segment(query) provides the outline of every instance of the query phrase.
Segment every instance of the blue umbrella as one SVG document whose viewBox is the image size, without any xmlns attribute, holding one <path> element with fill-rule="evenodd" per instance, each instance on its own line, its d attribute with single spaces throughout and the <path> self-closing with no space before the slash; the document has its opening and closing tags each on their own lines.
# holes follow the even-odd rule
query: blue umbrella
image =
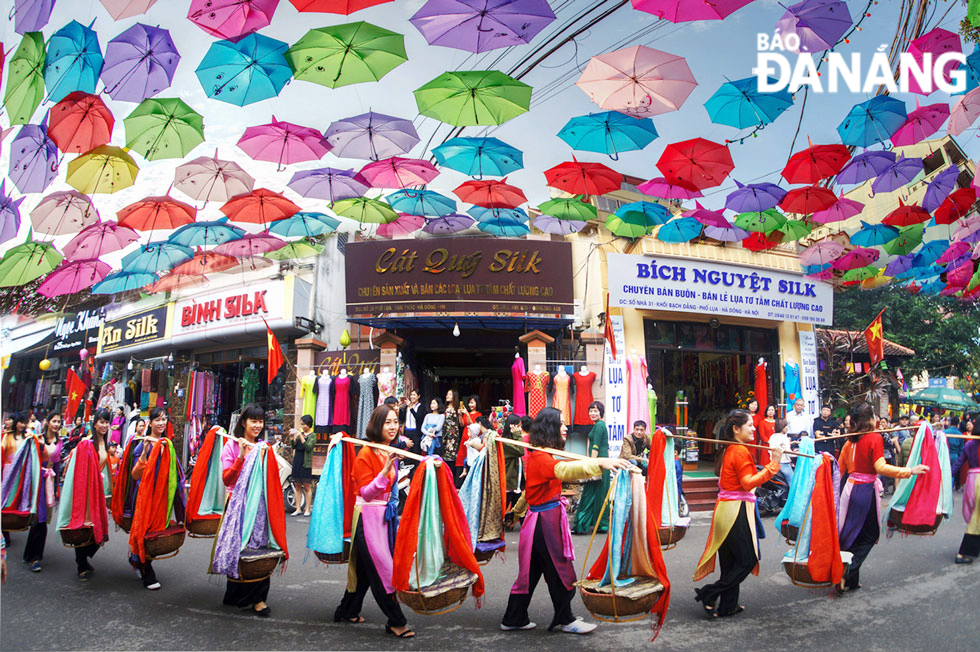
<svg viewBox="0 0 980 652">
<path fill-rule="evenodd" d="M 557 135 L 575 150 L 594 152 L 606 154 L 615 159 L 620 152 L 642 150 L 659 136 L 652 121 L 638 118 L 614 111 L 609 111 L 574 117 L 569 120 Z"/>
<path fill-rule="evenodd" d="M 233 240 L 239 239 L 245 235 L 245 231 L 238 227 L 227 224 L 227 217 L 213 221 L 198 221 L 180 227 L 167 238 L 167 242 L 187 247 L 218 245 Z"/>
<path fill-rule="evenodd" d="M 951 95 L 957 95 L 966 93 L 980 85 L 980 45 L 977 45 L 971 54 L 966 57 L 965 63 L 958 68 L 965 73 L 965 90 L 955 93 L 951 93 Z"/>
<path fill-rule="evenodd" d="M 872 192 L 887 192 L 896 190 L 909 184 L 923 169 L 923 161 L 918 158 L 911 158 L 899 157 L 896 162 L 878 176 L 872 184 Z"/>
<path fill-rule="evenodd" d="M 861 228 L 857 232 L 850 236 L 850 242 L 855 245 L 863 247 L 870 247 L 884 244 L 893 240 L 900 234 L 898 228 L 883 224 L 878 224 L 872 225 L 860 220 Z"/>
<path fill-rule="evenodd" d="M 933 263 L 941 257 L 944 252 L 948 249 L 950 244 L 949 240 L 933 240 L 923 245 L 921 249 L 916 253 L 916 257 L 914 262 L 914 266 L 919 267 L 924 267 Z"/>
<path fill-rule="evenodd" d="M 44 72 L 44 79 L 48 92 L 47 100 L 58 102 L 71 92 L 78 91 L 94 93 L 104 61 L 96 32 L 73 20 L 55 33 L 48 41 Z"/>
<path fill-rule="evenodd" d="M 503 218 L 486 221 L 477 220 L 476 226 L 482 231 L 501 237 L 518 237 L 526 235 L 530 233 L 530 228 L 525 221 L 520 221 Z"/>
<path fill-rule="evenodd" d="M 659 203 L 642 201 L 622 205 L 616 211 L 614 215 L 627 225 L 642 228 L 647 234 L 651 233 L 654 227 L 665 224 L 673 217 L 667 208 Z"/>
<path fill-rule="evenodd" d="M 887 95 L 880 95 L 854 106 L 837 129 L 844 145 L 864 147 L 887 140 L 907 121 L 907 111 L 904 102 Z"/>
<path fill-rule="evenodd" d="M 503 220 L 513 222 L 527 223 L 529 218 L 526 212 L 519 208 L 489 208 L 478 206 L 473 206 L 467 210 L 467 213 L 478 221 L 485 222 L 490 222 L 498 220 Z"/>
<path fill-rule="evenodd" d="M 208 97 L 240 106 L 277 96 L 292 76 L 292 71 L 283 55 L 289 47 L 287 43 L 253 32 L 236 42 L 225 40 L 217 41 L 211 45 L 195 72 Z"/>
<path fill-rule="evenodd" d="M 663 225 L 658 231 L 656 238 L 664 242 L 675 243 L 687 242 L 700 235 L 703 225 L 692 217 L 681 217 L 673 220 Z"/>
<path fill-rule="evenodd" d="M 457 209 L 457 202 L 452 199 L 434 191 L 405 189 L 397 191 L 384 198 L 386 202 L 397 211 L 413 215 L 424 216 L 433 216 L 440 217 L 454 213 Z"/>
<path fill-rule="evenodd" d="M 775 184 L 766 182 L 743 185 L 737 181 L 735 182 L 738 188 L 726 197 L 725 207 L 738 213 L 749 212 L 759 212 L 775 208 L 784 197 L 788 191 Z"/>
<path fill-rule="evenodd" d="M 832 263 L 828 262 L 828 263 L 808 265 L 801 265 L 802 269 L 805 275 L 813 275 L 830 268 Z"/>
<path fill-rule="evenodd" d="M 155 274 L 147 272 L 138 272 L 118 271 L 109 274 L 101 281 L 93 286 L 90 290 L 91 294 L 114 294 L 140 288 L 155 282 L 158 278 Z"/>
<path fill-rule="evenodd" d="M 785 90 L 773 92 L 759 92 L 756 76 L 723 83 L 704 105 L 713 123 L 727 125 L 740 129 L 761 125 L 770 124 L 793 104 L 793 95 Z M 778 81 L 769 77 L 769 84 L 774 84 Z"/>
<path fill-rule="evenodd" d="M 836 177 L 836 182 L 843 184 L 858 184 L 876 177 L 885 171 L 895 162 L 897 157 L 895 153 L 890 151 L 876 151 L 866 151 L 856 155 L 843 167 Z"/>
<path fill-rule="evenodd" d="M 142 272 L 153 273 L 168 270 L 185 261 L 193 258 L 194 252 L 189 247 L 166 241 L 155 241 L 142 246 L 121 259 L 123 271 L 130 273 Z"/>
<path fill-rule="evenodd" d="M 6 242 L 16 236 L 20 226 L 20 218 L 19 207 L 26 197 L 14 200 L 12 196 L 5 193 L 5 181 L 0 181 L 0 243 Z"/>
<path fill-rule="evenodd" d="M 511 172 L 523 168 L 523 152 L 494 137 L 457 137 L 449 140 L 445 143 L 434 148 L 432 152 L 438 164 L 471 176 L 478 177 L 486 176 L 505 176 Z"/>
<path fill-rule="evenodd" d="M 11 143 L 8 175 L 21 193 L 31 193 L 42 192 L 54 179 L 57 175 L 59 159 L 57 145 L 48 137 L 46 124 L 37 125 L 29 124 L 23 126 Z"/>
<path fill-rule="evenodd" d="M 319 212 L 299 212 L 286 219 L 276 221 L 267 229 L 271 233 L 286 237 L 310 237 L 334 232 L 341 224 L 339 220 Z"/>
<path fill-rule="evenodd" d="M 951 166 L 938 173 L 929 183 L 926 189 L 923 199 L 920 204 L 923 209 L 931 213 L 937 209 L 956 186 L 956 182 L 961 170 L 956 166 Z"/>
<path fill-rule="evenodd" d="M 920 289 L 920 294 L 933 295 L 938 295 L 941 291 L 945 289 L 946 285 L 941 279 L 937 278 L 927 283 L 923 284 Z"/>
</svg>

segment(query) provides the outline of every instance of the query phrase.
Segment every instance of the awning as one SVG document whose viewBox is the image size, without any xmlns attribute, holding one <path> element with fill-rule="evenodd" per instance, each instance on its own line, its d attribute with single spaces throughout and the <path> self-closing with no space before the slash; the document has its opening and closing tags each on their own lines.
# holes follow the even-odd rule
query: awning
<svg viewBox="0 0 980 652">
<path fill-rule="evenodd" d="M 42 352 L 46 346 L 45 342 L 54 332 L 56 327 L 52 326 L 47 328 L 43 328 L 21 337 L 4 337 L 0 346 L 0 356 L 4 357 L 15 354 L 22 355 L 28 355 L 36 351 Z"/>
<path fill-rule="evenodd" d="M 349 322 L 388 330 L 401 328 L 408 329 L 443 329 L 452 330 L 457 323 L 462 328 L 508 329 L 526 331 L 537 329 L 546 331 L 564 328 L 575 320 L 568 318 L 516 317 L 505 316 L 421 316 L 417 317 L 379 317 L 349 318 Z"/>
</svg>

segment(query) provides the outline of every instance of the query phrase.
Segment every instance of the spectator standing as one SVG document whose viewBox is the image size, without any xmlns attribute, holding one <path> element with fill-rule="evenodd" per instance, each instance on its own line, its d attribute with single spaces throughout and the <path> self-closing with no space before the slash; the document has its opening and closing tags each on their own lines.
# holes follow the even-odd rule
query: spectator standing
<svg viewBox="0 0 980 652">
<path fill-rule="evenodd" d="M 823 438 L 835 436 L 840 433 L 840 424 L 832 415 L 832 407 L 828 404 L 824 404 L 821 408 L 820 416 L 813 420 L 813 433 L 815 440 L 815 449 L 817 453 L 826 452 L 838 457 L 840 449 L 840 439 L 834 439 L 826 440 Z"/>
</svg>

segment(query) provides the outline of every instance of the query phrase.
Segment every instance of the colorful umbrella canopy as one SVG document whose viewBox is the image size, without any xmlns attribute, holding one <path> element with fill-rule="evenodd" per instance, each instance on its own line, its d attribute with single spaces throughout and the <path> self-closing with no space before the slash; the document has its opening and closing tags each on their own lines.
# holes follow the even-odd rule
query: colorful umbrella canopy
<svg viewBox="0 0 980 652">
<path fill-rule="evenodd" d="M 675 243 L 687 242 L 694 238 L 698 237 L 701 233 L 703 226 L 699 221 L 692 217 L 681 217 L 676 218 L 659 228 L 656 235 L 657 239 L 664 242 Z"/>
<path fill-rule="evenodd" d="M 728 147 L 702 138 L 697 138 L 670 144 L 665 149 L 657 163 L 658 168 L 669 182 L 691 189 L 704 190 L 721 184 L 735 166 Z"/>
<path fill-rule="evenodd" d="M 56 0 L 15 0 L 10 15 L 14 20 L 14 32 L 22 35 L 28 32 L 38 32 L 48 23 Z"/>
<path fill-rule="evenodd" d="M 934 214 L 934 219 L 937 224 L 951 224 L 968 215 L 976 202 L 977 198 L 977 190 L 972 187 L 967 188 L 960 188 L 951 193 L 936 210 Z"/>
<path fill-rule="evenodd" d="M 564 220 L 585 221 L 597 218 L 597 211 L 596 207 L 584 200 L 583 196 L 577 195 L 578 196 L 563 198 L 556 198 L 548 200 L 539 205 L 538 209 L 542 214 L 547 215 Z"/>
<path fill-rule="evenodd" d="M 9 61 L 7 67 L 8 76 L 3 105 L 7 113 L 11 125 L 28 123 L 44 96 L 44 71 L 46 54 L 43 33 L 36 31 L 25 33 L 17 49 Z"/>
<path fill-rule="evenodd" d="M 832 206 L 837 200 L 837 196 L 827 188 L 819 186 L 807 186 L 800 188 L 790 190 L 779 204 L 782 209 L 788 212 L 799 214 L 810 214 L 825 210 Z"/>
<path fill-rule="evenodd" d="M 147 160 L 156 160 L 168 158 L 182 158 L 204 141 L 203 130 L 203 117 L 178 98 L 151 98 L 143 101 L 124 119 L 127 147 L 139 153 Z"/>
<path fill-rule="evenodd" d="M 397 219 L 391 222 L 379 225 L 376 232 L 379 237 L 392 238 L 399 236 L 407 236 L 421 229 L 425 225 L 426 221 L 424 217 L 415 215 L 400 213 Z"/>
<path fill-rule="evenodd" d="M 642 150 L 659 136 L 652 121 L 638 118 L 614 111 L 604 112 L 575 117 L 569 120 L 557 135 L 575 150 L 596 152 L 610 155 L 615 160 L 620 152 Z"/>
<path fill-rule="evenodd" d="M 247 235 L 238 239 L 232 240 L 215 247 L 214 252 L 220 254 L 241 258 L 249 258 L 280 249 L 286 245 L 286 241 L 267 233 L 260 233 Z"/>
<path fill-rule="evenodd" d="M 361 223 L 375 223 L 380 224 L 392 222 L 398 218 L 398 214 L 387 204 L 379 200 L 361 197 L 336 201 L 332 210 L 338 215 L 356 220 Z"/>
<path fill-rule="evenodd" d="M 376 161 L 380 159 L 407 154 L 420 140 L 412 121 L 377 113 L 370 112 L 356 116 L 333 122 L 325 133 L 324 138 L 330 145 L 335 156 Z"/>
<path fill-rule="evenodd" d="M 646 12 L 665 20 L 675 23 L 706 20 L 723 20 L 732 13 L 753 1 L 751 0 L 712 0 L 708 2 L 692 2 L 688 0 L 633 0 L 632 4 L 635 9 Z"/>
<path fill-rule="evenodd" d="M 362 21 L 312 29 L 288 49 L 285 56 L 297 80 L 307 81 L 332 88 L 358 83 L 376 81 L 407 60 L 403 35 Z"/>
<path fill-rule="evenodd" d="M 759 92 L 758 81 L 756 77 L 724 82 L 704 105 L 712 122 L 741 129 L 756 126 L 770 124 L 793 104 L 793 96 L 786 89 L 774 92 Z M 777 81 L 769 77 L 769 82 L 773 84 Z"/>
<path fill-rule="evenodd" d="M 533 223 L 534 227 L 543 232 L 552 234 L 565 235 L 578 232 L 587 225 L 588 221 L 582 221 L 566 219 L 561 219 L 547 214 L 543 214 L 534 219 Z"/>
<path fill-rule="evenodd" d="M 704 237 L 724 242 L 736 242 L 741 241 L 750 236 L 750 232 L 738 227 L 733 226 L 726 228 L 714 226 L 706 226 L 703 232 Z"/>
<path fill-rule="evenodd" d="M 555 15 L 546 0 L 429 0 L 409 19 L 430 45 L 444 46 L 475 53 L 529 43 L 536 35 L 555 19 Z"/>
<path fill-rule="evenodd" d="M 959 68 L 965 75 L 966 86 L 964 91 L 953 93 L 950 95 L 961 95 L 970 91 L 980 86 L 980 46 L 975 46 L 974 51 L 966 57 L 965 61 Z"/>
<path fill-rule="evenodd" d="M 165 195 L 163 196 L 150 196 L 128 205 L 119 211 L 117 214 L 119 225 L 139 231 L 168 230 L 192 223 L 196 219 L 197 209 L 185 203 Z"/>
<path fill-rule="evenodd" d="M 887 253 L 893 255 L 904 255 L 909 253 L 921 244 L 924 233 L 925 226 L 922 222 L 905 227 L 900 227 L 898 237 L 893 240 L 882 245 L 882 249 Z"/>
<path fill-rule="evenodd" d="M 268 26 L 279 3 L 279 0 L 192 0 L 188 11 L 187 18 L 206 32 L 220 39 L 235 39 Z"/>
<path fill-rule="evenodd" d="M 8 176 L 21 193 L 29 193 L 42 192 L 54 179 L 57 175 L 59 158 L 56 144 L 48 137 L 46 125 L 27 124 L 21 127 L 17 135 L 11 143 Z"/>
<path fill-rule="evenodd" d="M 879 251 L 875 249 L 865 248 L 858 247 L 849 251 L 837 258 L 832 263 L 833 269 L 844 271 L 867 266 L 877 261 L 880 255 Z"/>
<path fill-rule="evenodd" d="M 101 281 L 93 286 L 91 290 L 91 294 L 114 294 L 138 289 L 151 284 L 157 280 L 156 274 L 147 272 L 130 272 L 121 270 L 109 274 Z"/>
<path fill-rule="evenodd" d="M 783 234 L 777 230 L 768 235 L 762 232 L 754 232 L 741 241 L 741 246 L 745 249 L 756 252 L 768 250 L 777 246 L 782 242 Z"/>
<path fill-rule="evenodd" d="M 922 107 L 918 107 L 909 114 L 906 121 L 892 136 L 893 145 L 910 145 L 921 141 L 936 133 L 950 115 L 950 109 L 948 105 L 943 103 L 939 103 Z"/>
<path fill-rule="evenodd" d="M 399 212 L 417 216 L 435 216 L 439 217 L 456 212 L 457 204 L 455 200 L 433 191 L 425 190 L 400 190 L 385 197 L 385 201 L 394 209 Z"/>
<path fill-rule="evenodd" d="M 125 248 L 132 243 L 138 241 L 139 237 L 136 232 L 128 228 L 121 226 L 115 221 L 98 222 L 83 229 L 64 246 L 64 255 L 71 260 L 94 259 Z"/>
<path fill-rule="evenodd" d="M 182 263 L 193 258 L 194 252 L 191 248 L 166 241 L 158 241 L 149 243 L 126 255 L 122 260 L 122 271 L 129 273 L 135 273 L 139 272 L 154 273 L 169 270 Z"/>
<path fill-rule="evenodd" d="M 739 214 L 734 221 L 734 226 L 752 232 L 758 232 L 769 234 L 783 226 L 786 222 L 786 217 L 780 213 L 775 209 L 768 209 L 763 211 L 752 211 Z"/>
<path fill-rule="evenodd" d="M 889 168 L 880 174 L 872 183 L 872 192 L 887 192 L 896 190 L 903 187 L 912 182 L 923 169 L 923 161 L 918 158 L 908 158 L 900 156 Z"/>
<path fill-rule="evenodd" d="M 945 199 L 956 186 L 956 181 L 960 173 L 959 167 L 954 166 L 950 166 L 937 174 L 928 184 L 924 195 L 920 205 L 927 211 L 931 212 L 937 209 Z"/>
<path fill-rule="evenodd" d="M 289 0 L 299 12 L 315 12 L 330 13 L 348 15 L 354 12 L 373 6 L 391 2 L 394 0 Z"/>
<path fill-rule="evenodd" d="M 73 91 L 83 91 L 94 94 L 103 64 L 103 59 L 96 31 L 73 20 L 53 34 L 48 41 L 44 72 L 45 85 L 48 91 L 48 99 L 57 102 Z"/>
<path fill-rule="evenodd" d="M 894 151 L 866 151 L 856 155 L 848 162 L 836 177 L 836 182 L 842 184 L 858 184 L 876 177 L 885 171 L 895 162 L 897 157 Z"/>
<path fill-rule="evenodd" d="M 439 175 L 438 169 L 427 161 L 420 159 L 411 159 L 395 157 L 389 158 L 369 163 L 360 170 L 359 175 L 375 188 L 388 188 L 401 189 L 417 185 L 424 185 L 430 182 Z"/>
<path fill-rule="evenodd" d="M 699 198 L 703 196 L 699 190 L 672 183 L 663 177 L 656 177 L 641 184 L 636 188 L 643 194 L 670 200 L 678 200 Z"/>
<path fill-rule="evenodd" d="M 682 106 L 697 84 L 685 58 L 639 45 L 591 57 L 576 85 L 603 109 L 623 112 L 635 116 L 647 117 L 677 110 Z"/>
<path fill-rule="evenodd" d="M 300 241 L 287 244 L 279 249 L 263 254 L 264 257 L 271 260 L 288 260 L 305 258 L 319 254 L 325 247 L 321 244 L 311 243 Z"/>
<path fill-rule="evenodd" d="M 574 159 L 570 162 L 564 162 L 545 171 L 545 176 L 550 186 L 571 194 L 594 195 L 600 195 L 620 189 L 623 182 L 623 175 L 600 163 L 580 162 Z"/>
<path fill-rule="evenodd" d="M 725 205 L 727 209 L 738 212 L 761 211 L 776 207 L 788 191 L 775 184 L 769 183 L 752 183 L 744 185 L 735 180 L 737 189 L 727 195 Z"/>
<path fill-rule="evenodd" d="M 140 15 L 149 10 L 158 0 L 100 0 L 102 4 L 115 21 Z"/>
<path fill-rule="evenodd" d="M 712 226 L 720 228 L 731 228 L 732 224 L 725 218 L 722 211 L 715 211 L 706 209 L 697 201 L 695 209 L 686 211 L 681 214 L 684 217 L 691 217 L 697 220 L 704 226 Z"/>
<path fill-rule="evenodd" d="M 660 204 L 651 202 L 641 201 L 625 204 L 619 207 L 614 214 L 607 218 L 606 227 L 617 236 L 635 238 L 651 234 L 656 227 L 667 223 L 672 217 L 667 208 Z"/>
<path fill-rule="evenodd" d="M 185 224 L 168 236 L 167 242 L 189 247 L 212 245 L 218 245 L 244 237 L 246 232 L 238 227 L 227 224 L 227 217 L 213 221 L 202 221 Z"/>
<path fill-rule="evenodd" d="M 841 279 L 844 284 L 856 284 L 867 279 L 873 278 L 881 272 L 881 269 L 871 266 L 867 266 L 849 270 L 842 275 Z"/>
<path fill-rule="evenodd" d="M 498 220 L 484 221 L 476 221 L 477 228 L 484 232 L 500 237 L 522 237 L 530 233 L 530 228 L 526 222 L 522 222 L 503 219 Z"/>
<path fill-rule="evenodd" d="M 235 162 L 217 159 L 217 151 L 213 157 L 200 157 L 179 166 L 175 170 L 174 187 L 193 199 L 207 201 L 226 201 L 232 197 L 253 191 L 254 179 Z"/>
<path fill-rule="evenodd" d="M 491 209 L 475 206 L 466 211 L 477 220 L 477 226 L 480 230 L 494 235 L 506 237 L 519 237 L 530 233 L 527 214 L 522 209 Z"/>
<path fill-rule="evenodd" d="M 81 192 L 86 194 L 101 193 L 110 194 L 133 185 L 139 170 L 135 162 L 124 149 L 104 144 L 76 158 L 69 163 L 67 173 L 67 183 Z"/>
<path fill-rule="evenodd" d="M 907 114 L 904 102 L 888 95 L 878 95 L 853 107 L 837 129 L 843 145 L 866 147 L 889 139 L 906 122 Z"/>
<path fill-rule="evenodd" d="M 62 152 L 78 154 L 89 151 L 95 147 L 109 143 L 114 122 L 114 117 L 99 96 L 77 91 L 68 95 L 50 110 L 48 134 Z"/>
<path fill-rule="evenodd" d="M 528 111 L 532 90 L 530 86 L 498 71 L 447 71 L 414 91 L 417 105 L 420 113 L 454 126 L 498 125 Z"/>
<path fill-rule="evenodd" d="M 284 237 L 311 237 L 334 232 L 340 225 L 340 221 L 325 214 L 314 212 L 299 212 L 285 219 L 274 222 L 269 228 L 267 232 Z"/>
<path fill-rule="evenodd" d="M 106 43 L 105 62 L 100 75 L 105 87 L 105 92 L 116 101 L 140 102 L 170 87 L 180 58 L 173 40 L 166 29 L 137 23 Z"/>
<path fill-rule="evenodd" d="M 912 268 L 914 255 L 910 254 L 904 255 L 897 255 L 888 263 L 884 269 L 884 273 L 889 276 L 896 276 L 905 272 Z"/>
<path fill-rule="evenodd" d="M 236 42 L 224 40 L 213 43 L 208 50 L 195 72 L 208 97 L 236 105 L 242 106 L 277 96 L 292 76 L 292 71 L 283 56 L 289 44 L 253 32 Z"/>
<path fill-rule="evenodd" d="M 221 206 L 220 211 L 232 221 L 265 225 L 291 216 L 299 212 L 301 208 L 284 196 L 271 190 L 263 188 L 259 188 L 250 192 L 232 197 L 226 203 Z"/>
<path fill-rule="evenodd" d="M 959 35 L 941 28 L 935 28 L 912 40 L 909 45 L 907 51 L 918 64 L 920 68 L 924 67 L 924 54 L 932 54 L 931 61 L 936 62 L 939 57 L 948 53 L 962 53 L 962 48 Z M 930 70 L 928 88 L 922 88 L 915 76 L 910 74 L 908 82 L 908 92 L 925 95 L 929 95 L 937 89 L 932 82 L 932 74 Z M 951 74 L 958 66 L 957 62 L 949 61 L 943 68 L 942 74 L 947 84 L 951 82 Z M 932 69 L 930 65 L 927 69 Z"/>
<path fill-rule="evenodd" d="M 201 275 L 187 275 L 171 272 L 166 274 L 145 288 L 146 293 L 172 292 L 176 290 L 199 286 L 208 282 L 207 276 Z"/>
<path fill-rule="evenodd" d="M 457 214 L 452 214 L 446 216 L 428 219 L 422 231 L 434 235 L 449 235 L 461 232 L 473 226 L 476 222 L 473 218 L 467 215 Z"/>
<path fill-rule="evenodd" d="M 851 244 L 864 247 L 868 247 L 882 245 L 893 240 L 899 236 L 899 229 L 885 224 L 871 224 L 860 220 L 861 228 L 850 237 Z"/>
<path fill-rule="evenodd" d="M 950 119 L 947 129 L 948 133 L 955 136 L 959 136 L 975 122 L 980 113 L 980 89 L 974 88 L 957 100 L 950 112 Z"/>
<path fill-rule="evenodd" d="M 258 160 L 276 162 L 280 169 L 284 165 L 305 161 L 320 160 L 329 150 L 320 132 L 314 129 L 278 120 L 273 115 L 271 123 L 246 128 L 238 143 L 238 147 L 254 159 Z"/>
<path fill-rule="evenodd" d="M 777 22 L 776 27 L 784 41 L 789 33 L 799 36 L 799 47 L 794 49 L 786 47 L 789 51 L 817 53 L 833 48 L 853 23 L 845 2 L 837 0 L 805 0 L 787 8 L 785 13 Z"/>
<path fill-rule="evenodd" d="M 370 185 L 353 170 L 341 170 L 327 167 L 296 172 L 288 184 L 290 188 L 304 197 L 322 199 L 332 202 L 362 196 L 369 190 Z"/>
<path fill-rule="evenodd" d="M 788 183 L 795 183 L 812 184 L 829 177 L 836 175 L 850 159 L 850 153 L 847 147 L 840 145 L 812 145 L 809 147 L 793 155 L 784 167 L 781 174 Z"/>
<path fill-rule="evenodd" d="M 453 191 L 462 201 L 486 208 L 516 208 L 528 200 L 521 189 L 506 183 L 506 178 L 501 181 L 491 180 L 474 180 L 463 183 Z"/>
<path fill-rule="evenodd" d="M 980 217 L 974 217 L 963 220 L 953 235 L 953 240 L 965 240 L 970 239 L 977 234 L 980 233 Z"/>
<path fill-rule="evenodd" d="M 96 283 L 102 280 L 111 270 L 110 265 L 95 259 L 86 259 L 69 262 L 65 262 L 49 274 L 37 289 L 38 293 L 49 298 L 76 293 L 91 287 Z"/>
<path fill-rule="evenodd" d="M 173 268 L 172 273 L 182 275 L 202 275 L 208 273 L 218 273 L 230 270 L 238 265 L 238 261 L 235 258 L 210 251 L 206 252 L 202 251 L 197 251 L 192 259 L 180 264 Z"/>
<path fill-rule="evenodd" d="M 5 180 L 0 181 L 0 243 L 6 242 L 16 236 L 20 226 L 20 217 L 19 206 L 24 201 L 25 197 L 14 200 L 11 195 L 7 195 L 4 188 L 5 184 Z"/>
<path fill-rule="evenodd" d="M 523 168 L 523 152 L 495 138 L 489 137 L 459 137 L 450 139 L 443 144 L 433 148 L 432 153 L 438 164 L 480 179 L 485 175 L 494 176 L 504 176 L 512 172 Z"/>
<path fill-rule="evenodd" d="M 906 205 L 899 199 L 899 207 L 890 212 L 882 221 L 882 223 L 893 226 L 907 226 L 928 221 L 930 219 L 930 215 L 920 207 L 914 204 Z"/>
<path fill-rule="evenodd" d="M 98 212 L 88 197 L 76 191 L 58 191 L 45 196 L 30 213 L 32 224 L 51 225 L 59 230 L 62 223 L 78 225 L 92 224 L 98 221 Z"/>
<path fill-rule="evenodd" d="M 832 262 L 841 256 L 845 252 L 845 247 L 839 243 L 827 240 L 812 245 L 802 250 L 799 256 L 801 264 L 811 266 L 813 265 L 822 266 Z"/>
<path fill-rule="evenodd" d="M 47 274 L 57 267 L 64 257 L 50 244 L 30 241 L 12 247 L 8 250 L 0 261 L 0 287 L 18 287 Z"/>
<path fill-rule="evenodd" d="M 955 241 L 950 243 L 950 244 L 946 251 L 936 260 L 936 264 L 944 265 L 954 261 L 968 253 L 975 247 L 971 244 L 963 241 Z"/>
<path fill-rule="evenodd" d="M 861 213 L 864 207 L 863 203 L 841 196 L 837 198 L 835 203 L 826 209 L 815 212 L 812 216 L 813 223 L 824 224 L 848 219 Z"/>
</svg>

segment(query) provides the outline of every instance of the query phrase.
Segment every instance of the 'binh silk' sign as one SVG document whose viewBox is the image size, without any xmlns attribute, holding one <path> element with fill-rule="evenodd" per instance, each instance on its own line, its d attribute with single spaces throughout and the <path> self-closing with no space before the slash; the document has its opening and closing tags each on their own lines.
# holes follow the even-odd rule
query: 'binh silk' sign
<svg viewBox="0 0 980 652">
<path fill-rule="evenodd" d="M 244 293 L 231 296 L 192 303 L 181 308 L 180 317 L 180 327 L 194 326 L 199 324 L 216 322 L 225 319 L 231 319 L 269 313 L 265 301 L 266 289 L 252 293 Z"/>
</svg>

